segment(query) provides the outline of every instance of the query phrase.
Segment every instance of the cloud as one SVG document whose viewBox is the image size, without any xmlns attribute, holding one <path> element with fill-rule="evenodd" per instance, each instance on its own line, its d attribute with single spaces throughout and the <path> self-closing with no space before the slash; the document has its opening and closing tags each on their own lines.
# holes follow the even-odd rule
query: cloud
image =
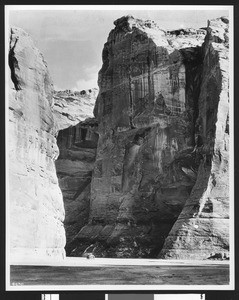
<svg viewBox="0 0 239 300">
<path fill-rule="evenodd" d="M 71 90 L 78 90 L 76 91 L 86 90 L 94 88 L 97 88 L 98 87 L 97 82 L 97 78 L 94 78 L 90 80 L 80 79 L 81 80 L 77 81 L 76 86 Z"/>
<path fill-rule="evenodd" d="M 63 41 L 59 40 L 53 41 L 41 44 L 42 52 L 46 61 L 47 61 L 49 70 L 54 83 L 58 86 L 64 89 L 72 89 L 73 87 L 77 88 L 77 81 L 82 80 L 88 81 L 93 78 L 97 78 L 99 70 L 101 66 L 101 51 L 96 52 L 96 45 L 91 41 L 84 41 L 86 42 L 78 41 Z"/>
<path fill-rule="evenodd" d="M 10 13 L 10 24 L 18 26 L 24 29 L 38 40 L 45 41 L 53 40 L 78 41 L 84 41 L 90 38 L 95 41 L 103 36 L 105 40 L 110 30 L 113 28 L 113 19 L 108 16 L 104 11 L 98 11 L 90 10 L 92 11 L 70 10 L 52 10 L 48 11 L 36 10 L 24 10 L 16 11 L 12 10 Z"/>
<path fill-rule="evenodd" d="M 56 91 L 61 91 L 65 89 L 59 86 L 54 84 L 53 83 L 54 87 L 55 92 Z"/>
<path fill-rule="evenodd" d="M 84 70 L 85 77 L 78 80 L 77 81 L 75 87 L 74 86 L 73 90 L 78 90 L 89 89 L 93 88 L 98 87 L 97 81 L 98 79 L 98 75 L 99 67 L 95 65 L 91 65 L 93 66 L 86 67 Z"/>
</svg>

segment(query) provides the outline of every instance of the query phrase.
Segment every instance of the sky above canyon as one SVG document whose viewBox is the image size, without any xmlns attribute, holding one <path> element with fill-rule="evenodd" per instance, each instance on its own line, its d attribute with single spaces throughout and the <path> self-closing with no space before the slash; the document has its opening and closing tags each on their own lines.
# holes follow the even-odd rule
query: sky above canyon
<svg viewBox="0 0 239 300">
<path fill-rule="evenodd" d="M 67 89 L 78 90 L 89 89 L 97 86 L 98 71 L 100 70 L 102 63 L 102 52 L 104 44 L 107 40 L 108 34 L 114 27 L 114 20 L 129 14 L 137 18 L 144 19 L 150 19 L 156 21 L 162 29 L 175 29 L 185 27 L 189 27 L 198 28 L 207 26 L 207 20 L 222 16 L 229 16 L 228 10 L 217 6 L 206 10 L 199 7 L 188 10 L 176 10 L 175 7 L 164 9 L 159 6 L 155 9 L 149 6 L 144 10 L 121 8 L 118 6 L 97 10 L 92 6 L 93 9 L 82 10 L 79 6 L 72 9 L 68 6 L 68 10 L 50 9 L 41 10 L 33 7 L 25 11 L 23 6 L 19 9 L 18 7 L 12 8 L 9 12 L 9 25 L 20 27 L 29 33 L 42 53 L 47 63 L 56 90 L 62 90 Z"/>
</svg>

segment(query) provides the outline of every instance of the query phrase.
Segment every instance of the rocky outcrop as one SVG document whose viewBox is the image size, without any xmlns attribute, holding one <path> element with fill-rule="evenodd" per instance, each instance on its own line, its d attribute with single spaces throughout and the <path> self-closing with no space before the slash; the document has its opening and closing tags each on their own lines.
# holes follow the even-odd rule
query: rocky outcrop
<svg viewBox="0 0 239 300">
<path fill-rule="evenodd" d="M 58 183 L 54 162 L 58 155 L 58 148 L 56 142 L 52 110 L 53 102 L 53 87 L 46 64 L 42 56 L 27 33 L 17 28 L 12 28 L 10 32 L 9 49 L 9 69 L 10 76 L 8 80 L 9 90 L 8 102 L 9 106 L 9 117 L 7 142 L 8 168 L 8 181 L 9 191 L 7 204 L 9 213 L 9 230 L 11 259 L 25 261 L 36 258 L 62 258 L 65 254 L 65 233 L 63 224 L 64 216 L 64 210 L 62 196 Z"/>
<path fill-rule="evenodd" d="M 100 89 L 94 110 L 98 123 L 99 138 L 96 159 L 91 186 L 91 200 L 88 224 L 83 227 L 75 238 L 75 255 L 80 255 L 85 251 L 93 252 L 96 256 L 137 257 L 156 257 L 160 252 L 160 257 L 173 258 L 206 258 L 213 252 L 228 251 L 228 194 L 226 179 L 227 175 L 228 131 L 228 98 L 227 75 L 223 75 L 227 62 L 227 33 L 227 18 L 216 19 L 208 28 L 205 42 L 202 46 L 205 36 L 204 30 L 183 32 L 164 32 L 153 21 L 144 21 L 128 16 L 115 20 L 115 29 L 111 31 L 103 50 L 103 64 L 98 81 Z"/>
<path fill-rule="evenodd" d="M 53 97 L 54 101 L 54 117 L 56 126 L 58 131 L 68 128 L 70 126 L 76 125 L 80 122 L 93 117 L 93 110 L 98 92 L 98 88 L 93 88 L 93 89 L 78 91 L 64 90 L 66 91 L 54 91 Z"/>
<path fill-rule="evenodd" d="M 190 196 L 187 200 L 183 209 L 168 236 L 159 257 L 162 258 L 208 258 L 220 255 L 220 257 L 225 258 L 229 256 L 229 176 L 228 172 L 229 148 L 229 80 L 228 76 L 229 72 L 228 43 L 228 19 L 224 17 L 208 22 L 207 34 L 203 48 L 203 54 L 204 58 L 203 62 L 202 79 L 198 104 L 198 116 L 196 121 L 195 136 L 199 142 L 193 150 L 202 156 L 196 181 Z"/>
</svg>

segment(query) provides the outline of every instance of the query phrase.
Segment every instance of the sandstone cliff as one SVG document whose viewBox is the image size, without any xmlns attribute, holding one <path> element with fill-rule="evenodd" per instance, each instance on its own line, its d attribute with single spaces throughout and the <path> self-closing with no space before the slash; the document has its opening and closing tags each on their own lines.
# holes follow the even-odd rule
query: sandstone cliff
<svg viewBox="0 0 239 300">
<path fill-rule="evenodd" d="M 103 50 L 103 64 L 98 81 L 100 89 L 94 111 L 98 124 L 99 139 L 95 164 L 91 186 L 91 200 L 88 224 L 82 228 L 75 238 L 75 255 L 81 255 L 85 249 L 99 256 L 134 257 L 153 257 L 157 256 L 169 258 L 207 258 L 213 253 L 228 253 L 228 191 L 227 187 L 228 131 L 228 111 L 227 44 L 228 18 L 222 18 L 212 21 L 207 29 L 206 39 L 204 30 L 194 31 L 190 30 L 166 32 L 162 30 L 152 21 L 142 21 L 129 16 L 115 20 L 115 28 L 110 33 Z"/>
<path fill-rule="evenodd" d="M 9 88 L 9 116 L 7 146 L 8 164 L 8 179 L 9 193 L 7 203 L 9 214 L 9 228 L 11 258 L 15 260 L 29 260 L 35 258 L 62 258 L 65 254 L 65 233 L 63 224 L 64 216 L 64 210 L 62 196 L 58 183 L 54 162 L 58 155 L 58 148 L 56 142 L 52 110 L 53 102 L 53 87 L 46 64 L 41 53 L 36 48 L 33 42 L 26 32 L 17 28 L 12 28 L 10 32 L 9 49 L 9 71 L 10 75 L 8 80 Z"/>
<path fill-rule="evenodd" d="M 167 238 L 159 257 L 164 258 L 203 258 L 214 257 L 221 253 L 221 257 L 228 257 L 229 253 L 229 171 L 228 163 L 229 155 L 229 75 L 228 41 L 228 19 L 224 17 L 208 22 L 207 34 L 203 48 L 203 62 L 202 79 L 198 103 L 198 115 L 195 127 L 195 136 L 199 142 L 195 148 L 195 152 L 199 153 L 202 157 L 197 175 L 197 179 L 189 198 L 187 200 L 182 211 Z"/>
</svg>

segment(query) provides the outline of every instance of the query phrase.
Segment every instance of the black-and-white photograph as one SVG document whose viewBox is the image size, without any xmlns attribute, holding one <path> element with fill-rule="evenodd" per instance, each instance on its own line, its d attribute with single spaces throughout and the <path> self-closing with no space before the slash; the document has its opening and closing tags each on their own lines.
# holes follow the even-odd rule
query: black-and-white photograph
<svg viewBox="0 0 239 300">
<path fill-rule="evenodd" d="M 6 290 L 71 290 L 138 290 L 209 289 L 232 289 L 234 285 L 234 237 L 233 96 L 233 6 L 149 6 L 91 5 L 63 6 L 48 5 L 43 6 L 5 5 L 6 33 L 6 198 Z M 205 299 L 184 297 L 175 299 Z"/>
</svg>

